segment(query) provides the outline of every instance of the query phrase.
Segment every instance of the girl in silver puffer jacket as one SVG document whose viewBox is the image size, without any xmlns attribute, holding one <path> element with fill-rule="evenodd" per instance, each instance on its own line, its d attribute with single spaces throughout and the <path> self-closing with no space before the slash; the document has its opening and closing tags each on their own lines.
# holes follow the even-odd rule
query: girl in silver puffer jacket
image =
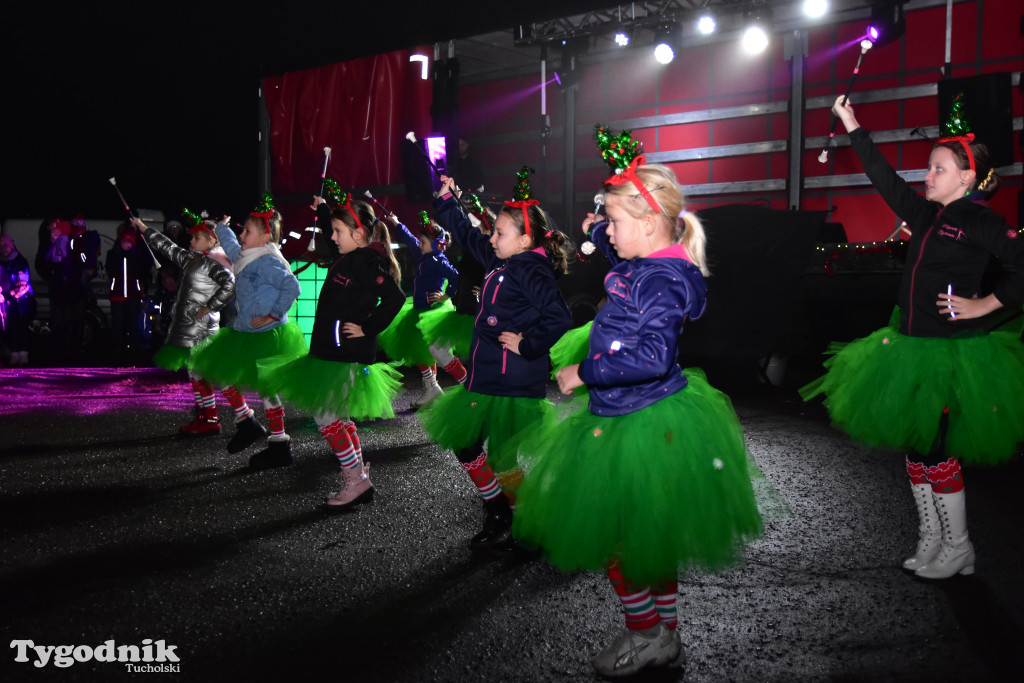
<svg viewBox="0 0 1024 683">
<path fill-rule="evenodd" d="M 234 298 L 235 283 L 230 261 L 220 246 L 211 223 L 187 212 L 185 216 L 192 218 L 191 237 L 191 250 L 183 249 L 166 236 L 147 228 L 141 220 L 133 219 L 133 225 L 139 229 L 150 248 L 177 266 L 181 273 L 180 284 L 172 313 L 172 320 L 164 346 L 154 355 L 154 362 L 165 369 L 177 370 L 188 365 L 189 356 L 195 348 L 219 330 L 220 310 Z M 185 435 L 198 436 L 221 433 L 221 427 L 217 413 L 213 384 L 189 371 L 196 411 L 193 421 L 179 429 Z"/>
</svg>

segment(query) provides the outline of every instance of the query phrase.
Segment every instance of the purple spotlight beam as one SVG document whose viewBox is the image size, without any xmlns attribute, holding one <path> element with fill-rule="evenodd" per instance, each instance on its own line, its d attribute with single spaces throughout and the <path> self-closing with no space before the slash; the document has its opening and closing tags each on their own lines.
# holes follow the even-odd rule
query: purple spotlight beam
<svg viewBox="0 0 1024 683">
<path fill-rule="evenodd" d="M 879 30 L 874 26 L 869 26 L 867 32 L 867 37 L 873 44 L 877 41 L 879 37 Z"/>
<path fill-rule="evenodd" d="M 562 82 L 556 70 L 553 73 L 555 82 L 560 86 L 562 85 Z"/>
</svg>

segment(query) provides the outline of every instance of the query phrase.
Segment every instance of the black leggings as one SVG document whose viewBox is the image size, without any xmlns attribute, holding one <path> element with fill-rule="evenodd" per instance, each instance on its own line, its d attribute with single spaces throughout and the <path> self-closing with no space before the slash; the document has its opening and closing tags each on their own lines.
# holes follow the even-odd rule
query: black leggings
<svg viewBox="0 0 1024 683">
<path fill-rule="evenodd" d="M 949 457 L 946 453 L 946 440 L 949 424 L 948 414 L 944 412 L 940 420 L 939 431 L 930 451 L 927 453 L 913 453 L 908 456 L 911 461 L 923 463 L 927 467 L 935 466 L 947 461 Z"/>
<path fill-rule="evenodd" d="M 469 464 L 476 460 L 483 451 L 484 439 L 481 438 L 469 446 L 458 451 L 456 451 L 456 456 L 459 462 L 465 464 Z"/>
</svg>

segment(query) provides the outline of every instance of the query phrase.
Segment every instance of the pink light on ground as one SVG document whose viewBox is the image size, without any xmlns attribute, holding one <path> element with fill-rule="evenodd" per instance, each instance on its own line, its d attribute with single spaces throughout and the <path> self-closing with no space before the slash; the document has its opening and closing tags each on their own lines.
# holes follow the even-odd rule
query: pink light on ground
<svg viewBox="0 0 1024 683">
<path fill-rule="evenodd" d="M 153 410 L 187 413 L 194 404 L 191 388 L 185 375 L 155 368 L 40 368 L 36 369 L 0 369 L 0 416 L 29 415 L 42 412 L 59 415 L 92 415 L 122 411 Z M 259 398 L 252 394 L 251 399 L 258 404 Z"/>
</svg>

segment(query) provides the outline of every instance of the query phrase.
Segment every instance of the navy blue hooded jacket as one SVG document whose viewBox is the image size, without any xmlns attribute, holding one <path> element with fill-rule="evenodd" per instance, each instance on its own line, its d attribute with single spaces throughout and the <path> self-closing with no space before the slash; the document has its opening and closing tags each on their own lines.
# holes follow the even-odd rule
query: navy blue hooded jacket
<svg viewBox="0 0 1024 683">
<path fill-rule="evenodd" d="M 485 235 L 473 227 L 453 198 L 434 200 L 434 209 L 441 223 L 451 232 L 456 240 L 488 270 L 482 286 L 481 301 L 475 320 L 466 387 L 469 391 L 491 395 L 539 398 L 545 396 L 549 370 L 548 354 L 551 347 L 571 326 L 571 315 L 556 284 L 554 269 L 550 258 L 540 250 L 524 252 L 505 260 L 498 258 Z M 505 331 L 523 334 L 518 355 L 501 346 L 498 336 Z"/>
<path fill-rule="evenodd" d="M 699 269 L 689 261 L 684 248 L 679 244 L 644 257 L 624 261 L 617 256 L 605 233 L 606 221 L 592 228 L 591 239 L 613 265 L 604 282 L 608 300 L 596 316 L 590 334 L 588 355 L 579 368 L 579 375 L 589 388 L 591 413 L 602 416 L 614 416 L 632 413 L 678 391 L 686 386 L 687 380 L 677 361 L 677 343 L 685 320 L 699 318 L 705 310 L 706 283 Z"/>
<path fill-rule="evenodd" d="M 435 250 L 428 254 L 423 254 L 420 250 L 420 241 L 404 224 L 398 223 L 400 236 L 408 247 L 410 252 L 417 261 L 417 272 L 414 280 L 412 297 L 414 310 L 426 310 L 432 307 L 428 297 L 429 293 L 440 291 L 446 279 L 448 283 L 446 290 L 448 294 L 454 293 L 458 282 L 459 273 L 451 264 L 443 253 Z"/>
</svg>

